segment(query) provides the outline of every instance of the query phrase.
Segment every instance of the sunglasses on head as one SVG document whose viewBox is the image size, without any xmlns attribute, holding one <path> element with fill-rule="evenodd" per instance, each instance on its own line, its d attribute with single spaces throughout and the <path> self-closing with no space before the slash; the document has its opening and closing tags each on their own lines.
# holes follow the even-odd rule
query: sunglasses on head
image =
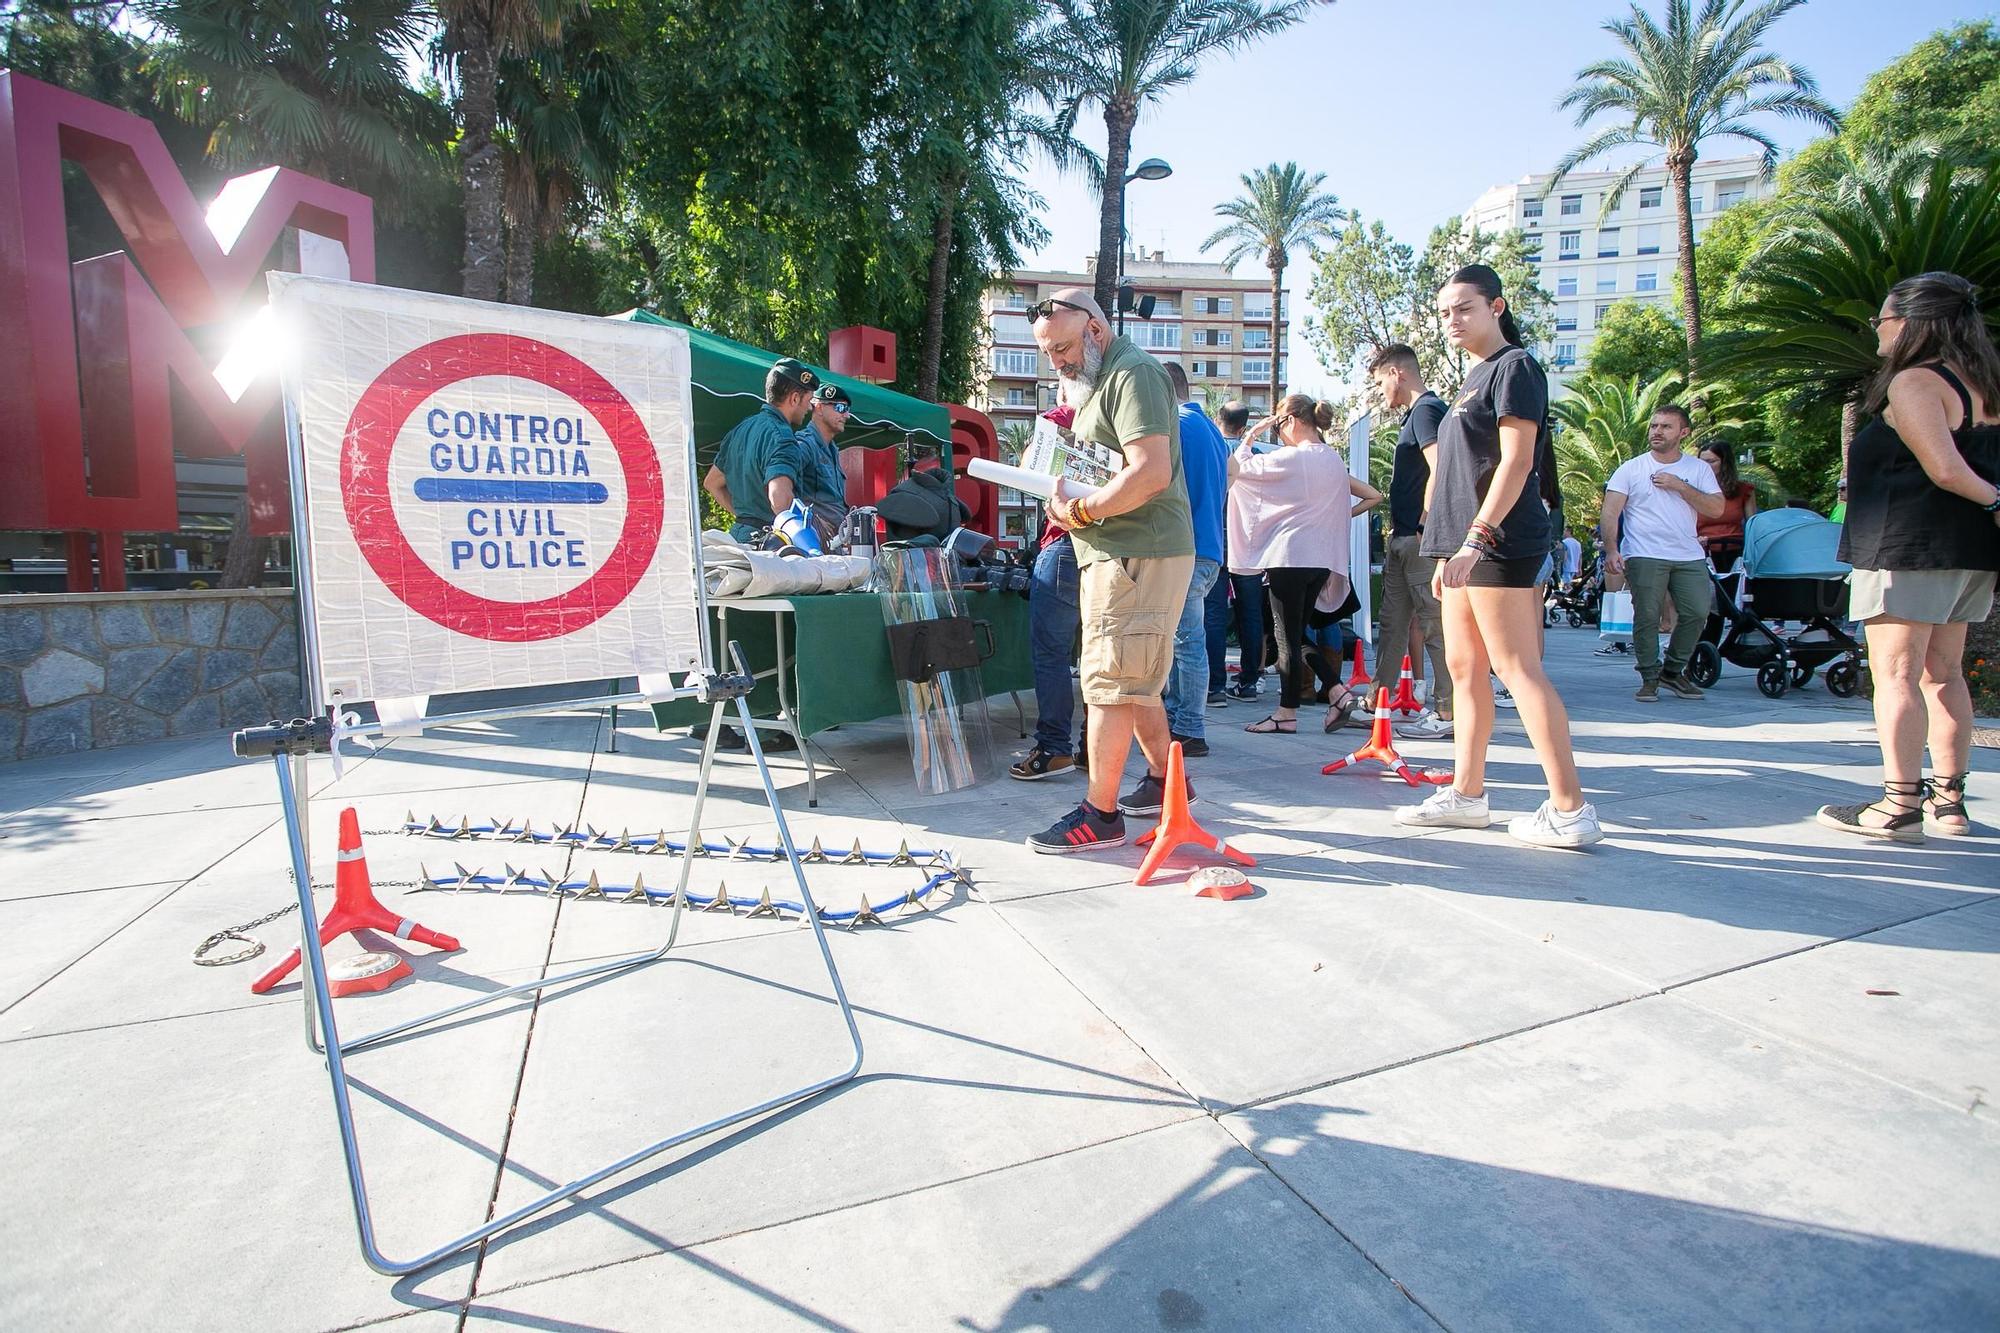
<svg viewBox="0 0 2000 1333">
<path fill-rule="evenodd" d="M 1052 317 L 1061 309 L 1073 310 L 1089 314 L 1089 310 L 1080 304 L 1056 298 L 1048 298 L 1028 308 L 1027 314 L 1031 323 Z"/>
</svg>

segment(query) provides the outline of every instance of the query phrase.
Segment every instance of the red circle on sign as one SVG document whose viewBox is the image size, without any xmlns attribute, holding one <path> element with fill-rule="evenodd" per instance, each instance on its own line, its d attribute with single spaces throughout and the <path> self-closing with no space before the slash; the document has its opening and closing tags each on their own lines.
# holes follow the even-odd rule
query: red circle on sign
<svg viewBox="0 0 2000 1333">
<path fill-rule="evenodd" d="M 568 352 L 532 339 L 508 334 L 466 334 L 441 339 L 415 349 L 388 366 L 361 395 L 349 420 L 340 462 L 345 512 L 363 556 L 378 577 L 406 605 L 441 626 L 477 639 L 528 643 L 584 629 L 625 601 L 651 564 L 660 538 L 664 513 L 663 479 L 650 435 L 631 404 L 597 371 Z M 613 447 L 626 480 L 626 519 L 610 556 L 596 572 L 568 592 L 536 602 L 510 602 L 481 597 L 456 586 L 432 569 L 408 542 L 395 515 L 390 492 L 390 459 L 396 440 L 411 414 L 436 391 L 462 380 L 489 375 L 530 380 L 570 396 L 597 420 Z"/>
</svg>

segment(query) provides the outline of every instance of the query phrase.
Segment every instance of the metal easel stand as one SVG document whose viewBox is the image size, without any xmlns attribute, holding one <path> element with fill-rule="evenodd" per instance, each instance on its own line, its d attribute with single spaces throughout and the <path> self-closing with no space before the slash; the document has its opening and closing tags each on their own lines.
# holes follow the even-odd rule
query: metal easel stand
<svg viewBox="0 0 2000 1333">
<path fill-rule="evenodd" d="M 736 644 L 728 645 L 736 671 L 700 676 L 693 696 L 713 706 L 708 740 L 704 744 L 687 845 L 701 843 L 701 820 L 715 753 L 715 739 L 726 708 L 732 701 L 742 723 L 784 851 L 850 1041 L 851 1057 L 843 1070 L 668 1136 L 541 1195 L 416 1257 L 401 1260 L 384 1254 L 377 1243 L 343 1057 L 390 1038 L 512 996 L 539 993 L 549 987 L 640 967 L 665 959 L 677 937 L 693 859 L 683 851 L 676 903 L 667 940 L 656 950 L 596 964 L 553 977 L 509 987 L 361 1037 L 341 1038 L 331 1003 L 306 846 L 306 826 L 294 764 L 302 769 L 305 755 L 330 752 L 334 733 L 329 718 L 304 719 L 238 732 L 233 740 L 238 756 L 274 759 L 301 919 L 303 992 L 309 1046 L 324 1053 L 363 1258 L 373 1270 L 392 1277 L 415 1273 L 510 1228 L 608 1178 L 686 1142 L 801 1101 L 855 1078 L 864 1055 L 856 1021 L 825 937 L 821 919 L 750 718 L 746 699 L 754 684 Z M 483 717 L 517 715 L 497 709 Z M 555 711 L 543 705 L 519 713 Z"/>
</svg>

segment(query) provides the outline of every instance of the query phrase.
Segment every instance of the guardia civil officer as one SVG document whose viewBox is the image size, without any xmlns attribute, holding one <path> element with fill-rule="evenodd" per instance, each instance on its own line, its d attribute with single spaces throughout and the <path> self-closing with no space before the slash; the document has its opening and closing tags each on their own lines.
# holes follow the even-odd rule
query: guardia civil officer
<svg viewBox="0 0 2000 1333">
<path fill-rule="evenodd" d="M 804 483 L 805 461 L 797 434 L 810 413 L 813 393 L 823 386 L 819 374 L 792 358 L 781 358 L 771 368 L 766 377 L 765 403 L 725 434 L 716 458 L 703 479 L 703 488 L 736 519 L 730 534 L 741 541 L 772 525 L 775 514 L 789 507 Z"/>
</svg>

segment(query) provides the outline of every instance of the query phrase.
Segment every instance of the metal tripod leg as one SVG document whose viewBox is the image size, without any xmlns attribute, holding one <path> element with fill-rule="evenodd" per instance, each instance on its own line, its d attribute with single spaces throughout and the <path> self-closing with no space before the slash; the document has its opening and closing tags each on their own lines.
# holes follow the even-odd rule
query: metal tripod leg
<svg viewBox="0 0 2000 1333">
<path fill-rule="evenodd" d="M 783 848 L 785 849 L 851 1045 L 851 1059 L 843 1070 L 720 1117 L 677 1132 L 539 1196 L 412 1259 L 394 1259 L 382 1253 L 376 1238 L 344 1066 L 346 1053 L 499 999 L 664 959 L 677 936 L 685 894 L 677 892 L 670 938 L 657 950 L 507 989 L 344 1043 L 331 1005 L 298 800 L 298 787 L 284 754 L 275 757 L 288 846 L 302 918 L 302 970 L 309 1015 L 316 1015 L 364 1261 L 374 1270 L 393 1277 L 417 1272 L 512 1227 L 595 1184 L 688 1141 L 797 1102 L 852 1079 L 861 1068 L 862 1046 L 856 1022 L 824 934 L 824 929 L 751 722 L 746 699 L 735 698 Z M 715 701 L 696 794 L 688 850 L 684 851 L 680 885 L 685 891 L 700 825 L 724 700 Z"/>
</svg>

